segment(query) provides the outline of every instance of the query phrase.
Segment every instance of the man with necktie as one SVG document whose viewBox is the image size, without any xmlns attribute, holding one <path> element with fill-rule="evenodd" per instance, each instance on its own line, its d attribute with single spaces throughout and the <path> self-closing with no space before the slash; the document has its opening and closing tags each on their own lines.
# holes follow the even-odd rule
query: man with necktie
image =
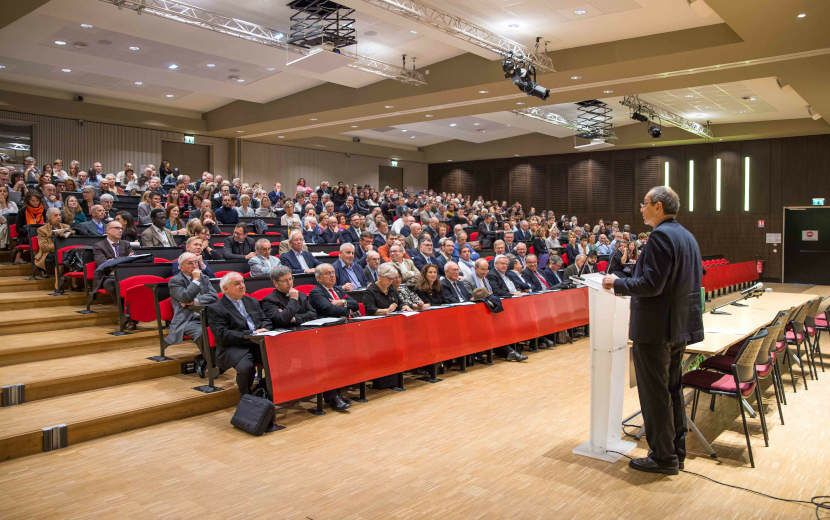
<svg viewBox="0 0 830 520">
<path fill-rule="evenodd" d="M 261 362 L 260 348 L 257 344 L 245 339 L 246 336 L 267 331 L 267 321 L 257 300 L 245 294 L 245 280 L 239 272 L 230 272 L 221 278 L 219 285 L 224 297 L 207 308 L 209 324 L 216 340 L 217 352 L 217 365 L 220 370 L 235 368 L 237 384 L 240 394 L 251 393 L 256 363 Z"/>
<path fill-rule="evenodd" d="M 522 277 L 531 288 L 531 292 L 538 292 L 551 289 L 552 287 L 546 278 L 538 270 L 538 260 L 536 255 L 531 254 L 526 256 L 525 268 L 522 273 Z"/>
<path fill-rule="evenodd" d="M 367 282 L 368 285 L 378 280 L 378 269 L 381 262 L 381 257 L 376 251 L 372 250 L 367 253 L 365 259 L 365 266 L 363 270 L 364 278 Z"/>
<path fill-rule="evenodd" d="M 542 274 L 547 280 L 552 289 L 561 285 L 565 281 L 562 271 L 563 262 L 561 256 L 553 254 L 549 258 L 549 266 L 543 270 Z"/>
<path fill-rule="evenodd" d="M 331 264 L 321 263 L 314 270 L 317 285 L 309 292 L 309 302 L 319 316 L 332 317 L 347 317 L 357 314 L 359 309 L 359 303 L 339 287 L 336 287 L 336 277 L 334 268 Z"/>
<path fill-rule="evenodd" d="M 462 281 L 459 276 L 460 270 L 457 264 L 452 261 L 448 261 L 444 268 L 445 276 L 441 281 L 441 286 L 442 298 L 445 303 L 460 303 L 470 301 L 471 295 L 466 285 Z"/>
<path fill-rule="evenodd" d="M 489 262 L 483 258 L 480 258 L 475 261 L 474 276 L 469 284 L 468 283 L 470 291 L 477 288 L 485 288 L 488 292 L 492 293 L 492 288 L 486 277 L 489 270 Z"/>
</svg>

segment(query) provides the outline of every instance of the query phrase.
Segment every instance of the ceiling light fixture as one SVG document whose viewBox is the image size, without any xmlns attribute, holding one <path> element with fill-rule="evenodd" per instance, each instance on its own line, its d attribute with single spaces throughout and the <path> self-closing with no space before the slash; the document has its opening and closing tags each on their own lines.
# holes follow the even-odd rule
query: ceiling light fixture
<svg viewBox="0 0 830 520">
<path fill-rule="evenodd" d="M 413 135 L 408 138 L 410 139 L 416 139 L 414 138 L 418 137 Z"/>
<path fill-rule="evenodd" d="M 387 109 L 391 109 L 395 107 L 392 105 L 385 105 L 384 108 Z"/>
<path fill-rule="evenodd" d="M 134 84 L 136 86 L 142 86 L 143 84 L 143 82 L 141 81 L 135 81 Z"/>
<path fill-rule="evenodd" d="M 508 25 L 508 28 L 515 29 L 519 28 L 519 24 L 515 23 L 512 23 Z"/>
<path fill-rule="evenodd" d="M 458 125 L 455 123 L 450 123 L 449 126 L 451 127 L 455 127 Z"/>
<path fill-rule="evenodd" d="M 401 132 L 405 133 L 409 131 L 406 129 L 401 129 Z"/>
<path fill-rule="evenodd" d="M 543 100 L 549 98 L 549 89 L 543 87 L 536 82 L 536 67 L 525 60 L 519 60 L 510 55 L 502 61 L 502 68 L 504 73 L 504 77 L 509 79 L 523 92 L 528 95 L 537 97 Z"/>
<path fill-rule="evenodd" d="M 578 80 L 582 79 L 582 76 L 578 75 L 573 75 L 569 78 L 572 80 Z"/>
<path fill-rule="evenodd" d="M 166 99 L 167 98 L 172 98 L 176 96 L 173 94 L 165 94 Z"/>
<path fill-rule="evenodd" d="M 451 159 L 447 159 L 447 162 L 453 162 L 453 160 Z"/>
<path fill-rule="evenodd" d="M 283 135 L 278 135 L 278 137 L 277 135 L 278 139 L 283 139 L 286 137 Z"/>
<path fill-rule="evenodd" d="M 213 63 L 209 63 L 205 65 L 207 66 L 206 67 L 210 68 L 214 68 L 217 66 Z"/>
<path fill-rule="evenodd" d="M 480 123 L 476 122 L 475 123 L 474 121 L 473 126 L 480 126 Z"/>
<path fill-rule="evenodd" d="M 358 125 L 351 125 L 351 128 L 357 128 L 360 126 Z"/>
<path fill-rule="evenodd" d="M 140 50 L 140 47 L 138 46 L 131 46 L 127 48 L 131 51 L 136 52 Z"/>
<path fill-rule="evenodd" d="M 0 70 L 5 69 L 6 69 L 6 66 L 4 65 L 0 65 Z"/>
<path fill-rule="evenodd" d="M 240 134 L 244 133 L 244 130 L 236 130 L 236 133 Z"/>
<path fill-rule="evenodd" d="M 481 94 L 486 94 L 490 92 L 487 90 L 479 90 L 478 93 Z"/>
<path fill-rule="evenodd" d="M 613 94 L 614 92 L 613 90 L 609 89 L 603 91 L 604 94 Z"/>
<path fill-rule="evenodd" d="M 93 28 L 93 25 L 85 23 L 80 24 L 81 29 L 82 28 L 87 29 Z"/>
<path fill-rule="evenodd" d="M 683 98 L 690 99 L 694 98 L 694 95 L 691 94 L 687 94 L 683 96 L 685 97 Z"/>
<path fill-rule="evenodd" d="M 61 71 L 67 73 L 72 72 L 72 69 L 68 68 L 62 68 Z"/>
<path fill-rule="evenodd" d="M 274 67 L 266 67 L 265 70 L 269 72 L 272 72 L 276 70 L 276 68 Z"/>
<path fill-rule="evenodd" d="M 525 105 L 525 102 L 523 102 L 519 101 L 519 102 L 514 103 L 517 105 Z"/>
<path fill-rule="evenodd" d="M 576 9 L 572 12 L 576 15 L 581 16 L 587 14 L 587 10 L 583 9 Z"/>
<path fill-rule="evenodd" d="M 169 67 L 166 67 L 170 70 L 176 70 L 180 67 L 177 64 L 173 63 L 167 66 Z"/>
<path fill-rule="evenodd" d="M 803 13 L 798 13 L 797 16 L 798 19 L 802 19 L 806 17 L 807 16 L 806 13 L 801 12 Z"/>
<path fill-rule="evenodd" d="M 620 104 L 629 108 L 634 111 L 632 118 L 638 120 L 643 121 L 635 116 L 639 115 L 647 121 L 652 121 L 659 122 L 660 126 L 667 124 L 671 125 L 698 136 L 707 139 L 712 139 L 713 136 L 708 124 L 704 125 L 690 120 L 667 109 L 658 105 L 644 101 L 636 96 L 625 96 L 620 102 Z"/>
<path fill-rule="evenodd" d="M 412 34 L 416 35 L 417 33 L 418 35 L 418 31 L 414 30 L 413 30 L 408 31 Z"/>
<path fill-rule="evenodd" d="M 55 40 L 53 43 L 58 46 L 63 46 L 67 45 L 67 42 L 62 40 Z"/>
<path fill-rule="evenodd" d="M 239 83 L 241 83 L 245 82 L 245 79 L 241 78 L 239 78 L 235 80 Z"/>
<path fill-rule="evenodd" d="M 426 118 L 430 118 L 435 117 L 431 114 L 426 114 L 425 116 Z"/>
<path fill-rule="evenodd" d="M 313 117 L 308 119 L 311 121 L 316 121 L 319 119 L 315 117 Z"/>
</svg>

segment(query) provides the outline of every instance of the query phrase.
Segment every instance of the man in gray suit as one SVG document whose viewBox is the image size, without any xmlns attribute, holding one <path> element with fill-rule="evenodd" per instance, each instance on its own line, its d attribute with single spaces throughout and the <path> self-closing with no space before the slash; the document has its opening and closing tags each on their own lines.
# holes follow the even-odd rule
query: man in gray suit
<svg viewBox="0 0 830 520">
<path fill-rule="evenodd" d="M 165 338 L 165 342 L 169 345 L 181 343 L 185 334 L 197 342 L 201 335 L 200 319 L 198 314 L 190 309 L 193 304 L 205 306 L 215 303 L 218 299 L 217 291 L 213 287 L 208 276 L 204 275 L 199 268 L 199 256 L 189 252 L 184 252 L 177 261 L 181 271 L 170 279 L 169 286 L 173 315 L 170 325 L 169 333 Z"/>
</svg>

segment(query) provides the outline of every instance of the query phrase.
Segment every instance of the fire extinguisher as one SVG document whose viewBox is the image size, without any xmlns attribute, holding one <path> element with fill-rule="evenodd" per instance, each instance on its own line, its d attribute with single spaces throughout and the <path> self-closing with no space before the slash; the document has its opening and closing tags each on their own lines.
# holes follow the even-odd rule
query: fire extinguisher
<svg viewBox="0 0 830 520">
<path fill-rule="evenodd" d="M 757 260 L 756 262 L 756 266 L 757 274 L 761 275 L 762 273 L 763 275 L 764 267 L 764 260 Z"/>
</svg>

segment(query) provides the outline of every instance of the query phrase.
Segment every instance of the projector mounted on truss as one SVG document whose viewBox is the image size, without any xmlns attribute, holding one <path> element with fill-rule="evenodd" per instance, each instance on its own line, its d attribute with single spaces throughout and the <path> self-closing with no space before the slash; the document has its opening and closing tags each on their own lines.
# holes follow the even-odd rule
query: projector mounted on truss
<svg viewBox="0 0 830 520">
<path fill-rule="evenodd" d="M 333 2 L 310 0 L 298 0 L 291 3 L 297 3 L 316 6 L 317 14 L 305 13 L 305 19 L 298 17 L 298 29 L 301 23 L 307 25 L 306 29 L 295 35 L 292 29 L 291 37 L 296 39 L 295 43 L 286 41 L 284 32 L 265 26 L 212 12 L 177 0 L 100 0 L 104 3 L 131 10 L 139 14 L 149 14 L 170 20 L 191 25 L 287 51 L 296 54 L 300 59 L 325 51 L 341 54 L 347 58 L 346 66 L 407 84 L 419 86 L 426 85 L 425 76 L 413 67 L 408 70 L 404 67 L 395 66 L 370 57 L 343 51 L 341 47 L 355 44 L 353 24 L 355 20 L 348 18 L 354 11 Z M 324 14 L 328 8 L 327 3 L 347 10 L 348 14 L 335 10 L 332 18 Z M 326 30 L 315 38 L 312 28 L 317 26 L 313 22 L 315 15 L 320 18 L 320 27 Z M 307 48 L 315 44 L 313 49 Z"/>
<path fill-rule="evenodd" d="M 711 139 L 714 137 L 710 130 L 709 123 L 705 125 L 689 120 L 661 106 L 641 100 L 637 95 L 632 96 L 625 96 L 620 103 L 624 106 L 632 109 L 632 118 L 639 121 L 656 123 L 657 125 L 668 124 L 676 127 L 706 139 Z M 653 125 L 649 128 L 649 133 L 656 138 L 661 135 L 661 131 L 651 130 L 659 128 Z"/>
</svg>

